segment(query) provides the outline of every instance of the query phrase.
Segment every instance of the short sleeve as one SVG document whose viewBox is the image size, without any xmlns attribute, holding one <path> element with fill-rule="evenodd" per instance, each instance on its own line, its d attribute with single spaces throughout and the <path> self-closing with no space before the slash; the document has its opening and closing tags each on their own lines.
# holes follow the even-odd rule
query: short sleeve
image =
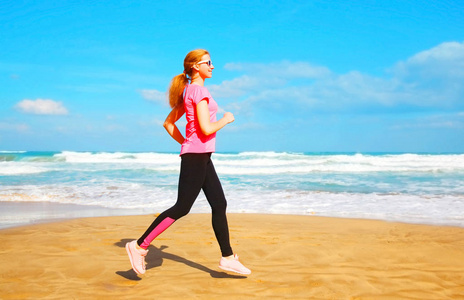
<svg viewBox="0 0 464 300">
<path fill-rule="evenodd" d="M 209 101 L 210 95 L 206 88 L 199 86 L 195 88 L 195 89 L 192 96 L 192 100 L 194 104 L 195 105 L 196 105 L 201 101 L 205 99 L 206 99 L 209 104 Z"/>
</svg>

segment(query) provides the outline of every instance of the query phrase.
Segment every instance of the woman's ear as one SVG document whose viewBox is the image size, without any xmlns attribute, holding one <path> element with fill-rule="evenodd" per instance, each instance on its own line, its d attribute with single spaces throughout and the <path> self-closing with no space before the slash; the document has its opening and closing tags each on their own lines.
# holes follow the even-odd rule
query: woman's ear
<svg viewBox="0 0 464 300">
<path fill-rule="evenodd" d="M 197 71 L 199 71 L 199 68 L 198 64 L 194 63 L 196 64 L 193 64 L 192 68 Z"/>
</svg>

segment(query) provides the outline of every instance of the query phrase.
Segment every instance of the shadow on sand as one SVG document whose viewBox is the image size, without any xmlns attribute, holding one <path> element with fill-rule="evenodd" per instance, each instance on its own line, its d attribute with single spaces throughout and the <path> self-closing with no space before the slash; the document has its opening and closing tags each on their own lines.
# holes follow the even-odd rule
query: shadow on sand
<svg viewBox="0 0 464 300">
<path fill-rule="evenodd" d="M 163 251 L 169 247 L 164 245 L 158 248 L 152 245 L 150 245 L 148 254 L 145 259 L 147 264 L 146 267 L 147 271 L 150 269 L 158 267 L 162 265 L 164 259 L 168 259 L 177 262 L 182 263 L 188 266 L 210 274 L 211 277 L 216 278 L 224 278 L 243 279 L 248 277 L 240 275 L 233 275 L 213 270 L 207 267 L 182 257 Z M 142 279 L 137 275 L 133 269 L 130 269 L 126 271 L 116 271 L 116 275 L 117 274 L 127 279 L 137 281 Z M 134 239 L 120 239 L 122 240 L 113 244 L 118 247 L 125 248 L 126 244 Z M 129 264 L 129 259 L 127 258 Z"/>
</svg>

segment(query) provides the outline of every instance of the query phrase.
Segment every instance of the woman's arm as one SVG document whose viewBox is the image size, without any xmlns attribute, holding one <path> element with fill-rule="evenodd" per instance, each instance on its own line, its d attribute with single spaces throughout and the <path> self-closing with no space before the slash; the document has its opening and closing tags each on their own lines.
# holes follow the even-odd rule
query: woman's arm
<svg viewBox="0 0 464 300">
<path fill-rule="evenodd" d="M 163 125 L 166 130 L 172 138 L 181 144 L 183 143 L 185 138 L 183 137 L 175 123 L 183 116 L 185 112 L 184 108 L 183 103 L 181 103 L 172 109 L 172 110 L 167 117 Z"/>
<path fill-rule="evenodd" d="M 216 122 L 210 122 L 210 115 L 208 107 L 208 104 L 206 100 L 202 100 L 196 105 L 197 117 L 202 133 L 206 135 L 210 135 L 216 132 L 222 128 L 226 125 L 234 121 L 234 117 L 232 113 L 226 112 L 222 118 Z"/>
</svg>

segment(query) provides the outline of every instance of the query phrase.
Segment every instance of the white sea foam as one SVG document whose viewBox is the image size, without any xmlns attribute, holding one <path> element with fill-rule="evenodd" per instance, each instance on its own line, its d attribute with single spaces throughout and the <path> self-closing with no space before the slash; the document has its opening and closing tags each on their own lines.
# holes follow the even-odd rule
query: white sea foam
<svg viewBox="0 0 464 300">
<path fill-rule="evenodd" d="M 239 160 L 231 159 L 226 155 L 218 155 L 217 166 L 222 168 L 223 172 L 231 174 L 262 174 L 324 172 L 356 173 L 373 172 L 460 172 L 464 173 L 464 155 L 420 155 L 412 154 L 394 155 L 376 156 L 356 154 L 357 155 L 320 155 L 316 156 L 299 154 L 291 154 L 265 153 L 259 157 L 258 154 L 251 153 L 246 155 L 241 155 L 243 159 Z"/>
<path fill-rule="evenodd" d="M 460 154 L 452 155 L 426 155 L 412 154 L 390 155 L 365 155 L 361 154 L 351 155 L 308 155 L 297 153 L 253 152 L 244 152 L 237 154 L 214 154 L 215 165 L 223 172 L 229 174 L 253 174 L 306 173 L 310 172 L 319 173 L 355 173 L 378 172 L 424 172 L 428 173 L 453 172 L 464 173 L 464 155 Z M 65 151 L 60 153 L 54 154 L 52 158 L 40 157 L 24 158 L 23 161 L 38 162 L 55 162 L 105 164 L 133 164 L 146 165 L 152 169 L 173 170 L 180 164 L 179 154 L 159 153 L 131 153 L 117 152 L 113 153 L 103 152 L 98 153 Z"/>
<path fill-rule="evenodd" d="M 117 152 L 113 153 L 103 152 L 98 153 L 86 152 L 73 152 L 66 151 L 54 155 L 55 158 L 63 159 L 67 162 L 72 163 L 144 163 L 155 164 L 162 163 L 160 164 L 178 163 L 179 159 L 179 155 L 163 153 L 131 153 Z"/>
<path fill-rule="evenodd" d="M 45 172 L 47 171 L 47 168 L 45 168 L 38 166 L 30 165 L 30 164 L 11 162 L 0 162 L 0 175 L 14 175 L 35 174 Z"/>
<path fill-rule="evenodd" d="M 411 222 L 445 224 L 464 226 L 462 212 L 464 208 L 464 155 L 387 154 L 383 155 L 355 154 L 317 154 L 262 152 L 246 152 L 235 154 L 214 153 L 213 160 L 228 199 L 230 212 L 240 212 L 304 214 L 361 218 L 372 218 Z M 6 154 L 9 160 L 0 162 L 0 201 L 27 201 L 69 203 L 83 205 L 97 205 L 109 208 L 137 209 L 149 212 L 159 212 L 173 205 L 176 199 L 180 159 L 179 154 L 169 153 L 79 152 L 66 151 L 58 153 L 29 153 Z M 210 208 L 204 196 L 200 195 L 191 212 L 209 212 Z"/>
</svg>

